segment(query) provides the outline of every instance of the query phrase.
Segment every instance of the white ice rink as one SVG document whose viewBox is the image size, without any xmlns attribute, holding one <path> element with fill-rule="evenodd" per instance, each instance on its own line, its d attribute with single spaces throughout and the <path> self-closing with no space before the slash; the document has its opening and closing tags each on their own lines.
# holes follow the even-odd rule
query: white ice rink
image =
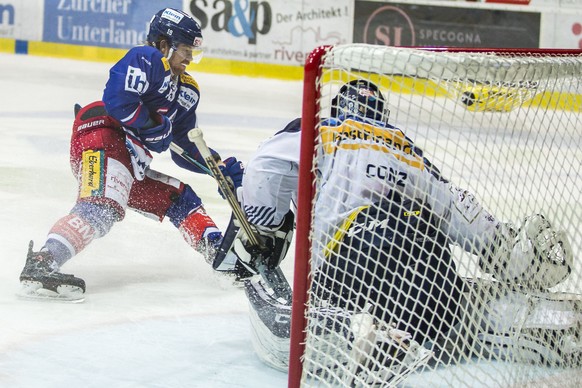
<svg viewBox="0 0 582 388">
<path fill-rule="evenodd" d="M 264 366 L 251 350 L 246 299 L 243 292 L 219 281 L 204 260 L 185 243 L 170 222 L 159 223 L 130 212 L 124 221 L 115 225 L 110 234 L 98 240 L 63 267 L 63 271 L 82 277 L 87 283 L 86 301 L 80 304 L 21 301 L 15 295 L 19 286 L 18 277 L 24 263 L 29 239 L 34 239 L 39 249 L 53 223 L 71 209 L 76 196 L 76 184 L 69 167 L 68 150 L 74 103 L 85 104 L 100 99 L 111 65 L 18 55 L 0 54 L 0 246 L 2 250 L 0 278 L 0 387 L 46 388 L 54 387 L 285 387 L 287 375 Z M 302 87 L 300 83 L 193 73 L 203 91 L 199 110 L 199 124 L 209 145 L 225 156 L 235 155 L 244 162 L 261 141 L 300 114 Z M 221 199 L 211 178 L 182 170 L 173 164 L 168 155 L 156 156 L 152 167 L 189 183 L 204 200 L 206 208 L 221 228 L 225 228 L 230 214 L 226 202 Z M 287 260 L 286 271 L 290 269 L 292 260 Z"/>
<path fill-rule="evenodd" d="M 34 239 L 37 249 L 44 243 L 47 232 L 56 220 L 68 213 L 76 198 L 76 183 L 70 171 L 68 155 L 74 103 L 86 104 L 101 98 L 111 64 L 106 64 L 18 55 L 0 54 L 0 261 L 0 388 L 106 387 L 110 388 L 253 387 L 277 388 L 287 386 L 287 374 L 263 366 L 252 350 L 246 298 L 243 291 L 221 281 L 202 257 L 189 247 L 169 221 L 159 223 L 132 212 L 105 237 L 96 241 L 63 267 L 63 271 L 83 278 L 87 284 L 86 301 L 80 304 L 26 301 L 17 298 L 18 278 L 24 264 L 29 240 Z M 245 162 L 258 144 L 301 113 L 302 83 L 197 73 L 194 67 L 191 72 L 201 87 L 202 97 L 199 109 L 199 124 L 209 145 L 225 156 L 234 155 Z M 221 228 L 226 227 L 231 212 L 210 177 L 191 173 L 174 165 L 168 154 L 156 155 L 151 167 L 189 183 L 204 201 L 207 210 Z M 577 174 L 568 198 L 580 196 L 580 178 Z M 476 375 L 466 381 L 474 387 L 491 387 Z M 479 174 L 464 177 L 470 187 L 479 189 Z M 287 257 L 282 266 L 291 281 L 292 257 Z M 580 206 L 574 206 L 572 219 L 579 220 Z M 455 151 L 462 155 L 473 151 L 459 146 Z M 575 241 L 575 248 L 578 253 L 582 243 Z M 503 373 L 503 368 L 488 372 Z M 472 134 L 485 137 L 488 132 Z"/>
</svg>

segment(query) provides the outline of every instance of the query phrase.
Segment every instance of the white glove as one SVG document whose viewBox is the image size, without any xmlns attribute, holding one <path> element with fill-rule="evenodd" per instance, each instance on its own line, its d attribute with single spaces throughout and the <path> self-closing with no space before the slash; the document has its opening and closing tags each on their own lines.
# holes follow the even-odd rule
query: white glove
<svg viewBox="0 0 582 388">
<path fill-rule="evenodd" d="M 548 220 L 543 215 L 537 214 L 526 218 L 513 241 L 506 241 L 506 247 L 500 247 L 499 252 L 496 256 L 497 262 L 496 269 L 493 275 L 498 280 L 517 283 L 525 287 L 536 289 L 545 289 L 553 287 L 563 281 L 571 272 L 573 257 L 572 249 L 566 234 L 562 231 L 555 231 Z"/>
</svg>

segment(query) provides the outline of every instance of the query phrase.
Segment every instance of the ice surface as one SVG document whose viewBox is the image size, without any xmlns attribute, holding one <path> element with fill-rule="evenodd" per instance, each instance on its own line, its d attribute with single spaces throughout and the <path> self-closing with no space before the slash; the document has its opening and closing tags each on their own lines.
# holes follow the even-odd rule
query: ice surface
<svg viewBox="0 0 582 388">
<path fill-rule="evenodd" d="M 110 234 L 96 241 L 63 267 L 63 271 L 82 277 L 87 283 L 86 301 L 80 304 L 23 301 L 14 296 L 19 287 L 18 276 L 24 264 L 28 241 L 34 238 L 37 248 L 43 244 L 49 228 L 74 205 L 76 184 L 69 167 L 68 150 L 74 103 L 86 104 L 100 98 L 111 64 L 0 54 L 0 228 L 2 269 L 0 273 L 0 387 L 46 388 L 59 387 L 286 387 L 287 375 L 264 366 L 254 354 L 251 345 L 247 303 L 242 290 L 234 288 L 215 275 L 205 261 L 186 244 L 169 222 L 159 223 L 129 211 L 124 221 L 115 225 Z M 245 162 L 261 141 L 280 129 L 290 120 L 300 115 L 302 83 L 195 73 L 202 91 L 199 113 L 199 124 L 209 145 L 226 157 L 233 154 Z M 205 207 L 221 228 L 226 228 L 230 211 L 211 178 L 179 169 L 166 154 L 156 156 L 151 167 L 189 183 L 205 202 Z M 487 373 L 512 373 L 498 367 L 483 367 L 480 375 L 468 374 L 473 387 L 489 387 Z M 432 386 L 440 386 L 450 369 L 409 381 L 410 386 L 421 386 L 430 380 Z M 283 269 L 291 280 L 292 256 L 283 262 Z M 468 180 L 479 188 L 476 176 Z"/>
<path fill-rule="evenodd" d="M 0 274 L 0 387 L 285 387 L 287 375 L 264 366 L 255 355 L 251 347 L 247 302 L 243 291 L 232 287 L 216 277 L 203 259 L 186 244 L 169 221 L 159 223 L 129 211 L 124 221 L 115 225 L 110 234 L 96 241 L 63 267 L 63 271 L 82 277 L 87 283 L 86 301 L 81 304 L 22 301 L 15 296 L 19 286 L 18 277 L 24 263 L 28 241 L 34 238 L 37 248 L 43 244 L 49 228 L 73 206 L 76 194 L 76 184 L 69 167 L 68 150 L 74 103 L 86 104 L 100 99 L 111 64 L 0 54 L 0 228 L 2 268 Z M 244 162 L 260 142 L 300 114 L 301 83 L 204 74 L 199 74 L 193 72 L 203 92 L 199 110 L 199 124 L 209 145 L 225 156 L 235 155 Z M 183 170 L 173 164 L 168 155 L 156 155 L 152 167 L 189 183 L 203 199 L 207 210 L 222 228 L 226 227 L 230 211 L 225 201 L 221 199 L 211 178 Z M 290 270 L 292 260 L 288 260 L 285 269 Z"/>
</svg>

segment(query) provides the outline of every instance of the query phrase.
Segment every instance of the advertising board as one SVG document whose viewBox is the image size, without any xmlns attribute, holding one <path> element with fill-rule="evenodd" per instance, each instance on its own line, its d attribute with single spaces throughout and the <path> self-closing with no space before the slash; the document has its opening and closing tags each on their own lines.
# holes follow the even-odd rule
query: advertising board
<svg viewBox="0 0 582 388">
<path fill-rule="evenodd" d="M 461 47 L 516 47 L 535 48 L 539 47 L 541 13 L 537 12 L 516 12 L 505 10 L 428 5 L 357 1 L 354 18 L 354 42 L 398 46 L 438 46 Z"/>
</svg>

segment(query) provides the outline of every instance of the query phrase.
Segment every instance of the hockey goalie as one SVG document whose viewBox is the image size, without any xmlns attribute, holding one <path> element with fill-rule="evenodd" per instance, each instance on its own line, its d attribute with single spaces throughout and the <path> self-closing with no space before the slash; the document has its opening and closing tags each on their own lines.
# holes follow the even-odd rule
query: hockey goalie
<svg viewBox="0 0 582 388">
<path fill-rule="evenodd" d="M 312 271 L 304 368 L 312 379 L 350 386 L 393 386 L 424 368 L 459 362 L 468 357 L 491 357 L 510 362 L 531 362 L 562 366 L 581 367 L 581 311 L 580 296 L 554 293 L 548 291 L 566 279 L 571 272 L 573 255 L 566 233 L 556 229 L 544 215 L 536 214 L 526 217 L 517 225 L 500 221 L 483 207 L 472 194 L 447 180 L 402 131 L 388 123 L 389 110 L 377 86 L 365 80 L 354 80 L 344 85 L 333 100 L 330 117 L 321 123 L 316 160 L 317 176 L 312 238 Z M 257 266 L 266 265 L 269 271 L 276 271 L 288 248 L 293 230 L 291 211 L 297 194 L 300 119 L 296 119 L 261 145 L 246 167 L 240 199 L 249 220 L 272 249 L 270 255 L 255 255 L 247 247 L 244 232 L 228 229 L 216 269 L 228 271 L 244 268 L 246 275 L 258 274 Z M 253 331 L 253 343 L 259 357 L 273 367 L 284 370 L 288 367 L 290 313 L 290 295 L 279 291 L 288 286 L 284 277 L 250 276 L 245 282 Z M 452 252 L 452 246 L 461 247 L 479 262 L 482 278 L 468 279 L 459 276 Z"/>
</svg>

